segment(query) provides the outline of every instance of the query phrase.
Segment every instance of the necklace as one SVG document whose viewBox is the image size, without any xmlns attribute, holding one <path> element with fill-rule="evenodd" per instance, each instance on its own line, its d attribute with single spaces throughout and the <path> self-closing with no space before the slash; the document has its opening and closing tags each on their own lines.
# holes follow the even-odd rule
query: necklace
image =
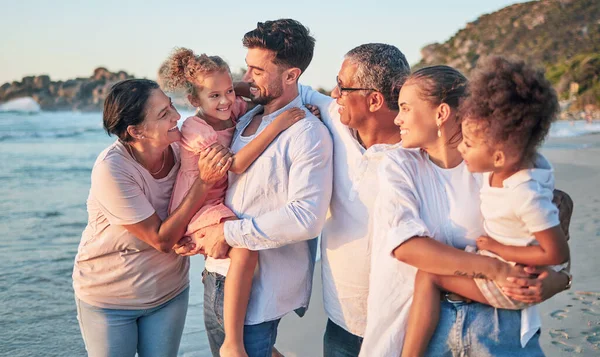
<svg viewBox="0 0 600 357">
<path fill-rule="evenodd" d="M 162 160 L 162 164 L 158 171 L 152 172 L 148 169 L 140 162 L 137 159 L 133 152 L 133 149 L 127 144 L 125 144 L 126 147 L 128 151 L 135 161 L 147 170 L 152 176 L 156 175 L 162 171 L 164 169 L 166 161 L 166 149 L 163 153 Z"/>
</svg>

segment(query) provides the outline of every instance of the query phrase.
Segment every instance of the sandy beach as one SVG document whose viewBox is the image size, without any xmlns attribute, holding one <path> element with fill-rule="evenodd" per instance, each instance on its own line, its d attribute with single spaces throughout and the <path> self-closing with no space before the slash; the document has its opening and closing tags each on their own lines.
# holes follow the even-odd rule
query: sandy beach
<svg viewBox="0 0 600 357">
<path fill-rule="evenodd" d="M 573 264 L 572 271 L 574 276 L 572 289 L 556 296 L 541 305 L 543 324 L 541 343 L 546 355 L 550 357 L 569 356 L 598 356 L 600 352 L 600 280 L 597 275 L 600 270 L 600 261 L 597 257 L 600 250 L 600 191 L 597 186 L 600 182 L 600 135 L 588 135 L 579 137 L 550 139 L 542 151 L 554 165 L 556 177 L 556 187 L 567 192 L 574 201 L 574 213 L 571 221 L 570 232 L 571 236 L 570 245 Z M 326 319 L 323 307 L 320 274 L 316 271 L 310 308 L 305 317 L 299 318 L 292 314 L 285 317 L 281 323 L 276 346 L 287 357 L 314 357 L 322 355 L 322 340 Z"/>
</svg>

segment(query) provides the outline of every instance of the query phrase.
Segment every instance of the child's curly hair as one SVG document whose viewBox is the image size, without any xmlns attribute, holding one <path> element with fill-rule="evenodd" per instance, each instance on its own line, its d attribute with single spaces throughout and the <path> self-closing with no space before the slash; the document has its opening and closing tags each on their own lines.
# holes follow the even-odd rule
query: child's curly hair
<svg viewBox="0 0 600 357">
<path fill-rule="evenodd" d="M 219 56 L 207 56 L 206 54 L 196 55 L 192 50 L 185 48 L 175 48 L 170 56 L 164 61 L 159 70 L 158 75 L 159 83 L 162 88 L 167 91 L 184 91 L 185 93 L 194 95 L 197 87 L 198 76 L 203 75 L 217 71 L 225 71 L 230 72 L 230 69 L 226 62 Z"/>
<path fill-rule="evenodd" d="M 495 145 L 499 144 L 512 155 L 520 156 L 519 164 L 524 164 L 532 161 L 540 144 L 542 143 L 558 113 L 559 107 L 557 96 L 549 81 L 545 77 L 543 71 L 528 65 L 521 59 L 509 59 L 499 56 L 493 56 L 478 64 L 470 79 L 468 87 L 468 95 L 460 107 L 460 117 L 474 122 L 483 132 L 489 145 Z"/>
</svg>

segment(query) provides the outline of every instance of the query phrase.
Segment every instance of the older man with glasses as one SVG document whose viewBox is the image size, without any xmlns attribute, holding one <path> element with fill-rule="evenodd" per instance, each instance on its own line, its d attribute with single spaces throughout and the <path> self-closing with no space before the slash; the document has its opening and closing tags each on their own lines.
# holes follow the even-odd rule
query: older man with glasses
<svg viewBox="0 0 600 357">
<path fill-rule="evenodd" d="M 358 356 L 366 326 L 367 304 L 370 264 L 370 250 L 372 235 L 371 216 L 373 204 L 378 190 L 376 177 L 378 164 L 386 151 L 397 147 L 401 139 L 399 129 L 392 123 L 398 112 L 397 100 L 399 91 L 396 87 L 410 71 L 409 64 L 400 50 L 391 45 L 374 43 L 358 46 L 346 54 L 336 80 L 336 86 L 330 98 L 304 87 L 301 91 L 304 103 L 313 104 L 319 107 L 324 122 L 332 134 L 334 146 L 334 183 L 330 209 L 331 215 L 325 223 L 321 241 L 324 306 L 329 318 L 324 338 L 324 357 Z"/>
</svg>

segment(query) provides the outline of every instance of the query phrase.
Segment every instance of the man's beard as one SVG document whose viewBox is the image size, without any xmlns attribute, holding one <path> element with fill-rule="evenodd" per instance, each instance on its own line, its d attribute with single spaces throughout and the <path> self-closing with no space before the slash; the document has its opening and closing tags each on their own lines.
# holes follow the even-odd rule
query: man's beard
<svg viewBox="0 0 600 357">
<path fill-rule="evenodd" d="M 278 98 L 283 94 L 283 90 L 281 85 L 276 84 L 272 84 L 267 87 L 268 89 L 268 94 L 264 96 L 259 88 L 259 96 L 250 98 L 253 103 L 259 105 L 266 105 Z"/>
</svg>

